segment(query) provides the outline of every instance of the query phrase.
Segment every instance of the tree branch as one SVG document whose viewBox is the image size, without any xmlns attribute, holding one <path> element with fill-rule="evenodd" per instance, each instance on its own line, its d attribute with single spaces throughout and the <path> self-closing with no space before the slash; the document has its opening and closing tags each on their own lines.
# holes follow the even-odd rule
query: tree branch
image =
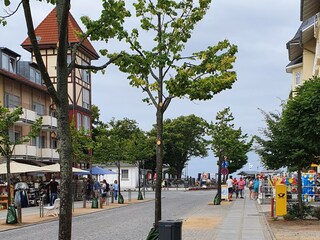
<svg viewBox="0 0 320 240">
<path fill-rule="evenodd" d="M 9 14 L 5 16 L 0 16 L 1 19 L 5 19 L 10 17 L 16 13 L 20 7 L 23 1 L 20 1 L 20 2 L 17 6 L 15 10 L 10 13 L 7 11 L 5 11 Z"/>
<path fill-rule="evenodd" d="M 106 67 L 114 62 L 118 59 L 124 55 L 120 54 L 115 57 L 110 59 L 109 61 L 104 64 L 100 66 L 90 66 L 92 65 L 88 66 L 80 65 L 75 63 L 74 66 L 76 68 L 80 69 L 97 70 L 102 70 L 106 68 Z"/>
<path fill-rule="evenodd" d="M 47 69 L 42 59 L 39 47 L 36 37 L 33 22 L 32 16 L 30 8 L 29 0 L 22 0 L 23 4 L 24 13 L 28 31 L 28 35 L 32 46 L 33 53 L 36 59 L 37 63 L 42 75 L 42 77 L 44 81 L 48 91 L 54 103 L 58 106 L 60 106 L 60 101 L 58 97 L 56 89 L 55 89 L 53 84 L 47 71 Z"/>
</svg>

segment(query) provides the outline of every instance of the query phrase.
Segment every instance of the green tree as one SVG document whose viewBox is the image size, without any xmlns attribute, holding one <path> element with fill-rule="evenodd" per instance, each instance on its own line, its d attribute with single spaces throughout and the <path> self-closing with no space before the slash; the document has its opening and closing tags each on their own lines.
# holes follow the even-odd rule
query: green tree
<svg viewBox="0 0 320 240">
<path fill-rule="evenodd" d="M 320 100 L 319 96 L 320 88 L 320 79 L 315 77 L 305 82 L 304 85 L 297 88 L 296 96 L 289 99 L 286 104 L 282 105 L 283 109 L 282 113 L 264 113 L 267 126 L 262 133 L 264 137 L 255 137 L 259 146 L 256 151 L 261 157 L 264 164 L 270 168 L 275 169 L 283 167 L 288 167 L 293 170 L 297 170 L 298 174 L 298 199 L 300 214 L 298 215 L 303 216 L 302 191 L 302 183 L 301 174 L 304 169 L 309 168 L 312 163 L 319 163 L 319 134 L 320 126 L 319 122 L 320 114 Z"/>
<path fill-rule="evenodd" d="M 125 118 L 122 120 L 116 120 L 114 119 L 109 122 L 104 129 L 100 129 L 100 132 L 98 136 L 96 136 L 96 142 L 93 156 L 95 162 L 106 163 L 111 163 L 116 165 L 118 169 L 118 174 L 119 194 L 121 193 L 120 189 L 120 176 L 121 162 L 128 162 L 134 164 L 138 160 L 143 159 L 144 155 L 142 157 L 144 146 L 142 139 L 143 134 L 137 125 L 136 121 Z"/>
<path fill-rule="evenodd" d="M 0 16 L 0 22 L 5 26 L 6 19 L 16 12 L 22 4 L 24 12 L 25 20 L 27 27 L 28 36 L 32 45 L 33 55 L 35 58 L 42 76 L 43 80 L 52 99 L 57 108 L 57 120 L 58 124 L 57 135 L 60 146 L 60 157 L 61 171 L 60 194 L 61 202 L 59 220 L 59 239 L 71 240 L 72 212 L 72 191 L 71 187 L 72 175 L 72 170 L 70 162 L 72 158 L 72 147 L 71 134 L 69 122 L 69 118 L 68 81 L 68 77 L 74 68 L 83 69 L 102 70 L 111 64 L 118 56 L 111 59 L 100 67 L 92 66 L 83 66 L 76 63 L 76 54 L 77 50 L 81 45 L 83 41 L 76 43 L 68 43 L 68 19 L 70 7 L 70 0 L 46 0 L 45 2 L 52 4 L 56 7 L 57 12 L 58 32 L 58 40 L 59 46 L 57 52 L 57 80 L 56 78 L 57 85 L 55 89 L 42 58 L 34 28 L 30 4 L 30 0 L 21 0 L 16 9 L 10 14 L 6 16 Z M 116 31 L 113 29 L 120 29 L 123 21 L 125 11 L 123 1 L 110 1 L 104 12 L 108 17 L 108 21 L 105 23 L 104 30 L 109 30 L 104 32 L 104 40 L 115 37 Z M 90 31 L 79 35 L 83 37 L 83 40 L 90 35 Z M 68 51 L 71 51 L 71 59 L 70 63 L 67 62 Z M 4 2 L 6 6 L 10 6 L 12 1 L 6 0 Z"/>
<path fill-rule="evenodd" d="M 164 122 L 164 133 L 163 135 L 165 140 L 164 145 L 164 163 L 169 164 L 172 173 L 179 179 L 181 178 L 182 171 L 185 167 L 187 162 L 193 157 L 203 157 L 207 156 L 207 142 L 205 138 L 207 124 L 205 120 L 201 118 L 194 115 L 187 116 L 181 116 L 175 119 L 166 119 Z"/>
<path fill-rule="evenodd" d="M 75 162 L 87 163 L 90 162 L 91 156 L 90 152 L 93 147 L 93 138 L 92 140 L 90 131 L 86 130 L 82 127 L 78 130 L 75 126 L 75 124 L 73 120 L 70 125 L 71 136 L 72 146 L 72 161 Z"/>
<path fill-rule="evenodd" d="M 243 134 L 241 128 L 235 129 L 233 122 L 234 118 L 229 107 L 217 113 L 216 118 L 216 122 L 210 124 L 208 132 L 209 136 L 211 136 L 211 147 L 213 151 L 214 156 L 218 158 L 217 164 L 218 166 L 218 189 L 217 194 L 214 201 L 215 204 L 220 204 L 221 200 L 221 171 L 224 162 L 228 162 L 229 165 L 228 168 L 229 173 L 232 173 L 243 167 L 247 162 L 247 154 L 250 150 L 252 145 L 252 140 L 247 141 L 248 137 L 246 134 Z"/>
<path fill-rule="evenodd" d="M 131 85 L 142 89 L 147 97 L 143 100 L 155 106 L 157 131 L 156 148 L 156 171 L 157 175 L 156 182 L 155 205 L 155 226 L 158 227 L 158 222 L 161 218 L 161 190 L 163 159 L 163 122 L 164 114 L 173 99 L 186 97 L 192 100 L 209 100 L 216 94 L 225 89 L 231 88 L 236 79 L 236 73 L 232 70 L 237 48 L 226 40 L 220 42 L 215 46 L 210 46 L 204 50 L 189 54 L 184 50 L 188 41 L 191 37 L 196 24 L 202 20 L 210 6 L 211 0 L 201 0 L 197 1 L 189 0 L 180 1 L 170 0 L 152 1 L 138 0 L 133 5 L 135 9 L 135 19 L 140 19 L 140 28 L 135 28 L 129 31 L 118 28 L 118 38 L 129 45 L 130 51 L 121 51 L 121 57 L 114 62 L 119 66 L 120 71 L 127 73 Z M 109 30 L 104 27 L 111 17 L 105 13 L 110 1 L 104 0 L 102 13 L 99 20 L 93 21 L 87 18 L 82 21 L 92 33 L 92 39 L 109 41 L 104 34 Z M 119 55 L 112 53 L 108 54 L 107 48 L 101 52 L 112 58 Z M 149 40 L 143 45 L 141 40 L 147 36 Z"/>
<path fill-rule="evenodd" d="M 13 111 L 7 108 L 0 106 L 0 152 L 2 156 L 6 158 L 7 173 L 7 177 L 6 175 L 7 180 L 8 190 L 8 205 L 10 205 L 12 197 L 10 189 L 11 183 L 11 177 L 12 179 L 10 168 L 10 160 L 13 154 L 16 145 L 17 145 L 29 142 L 33 138 L 37 137 L 40 132 L 42 124 L 42 118 L 38 118 L 30 127 L 30 131 L 26 136 L 22 136 L 18 139 L 12 139 L 10 136 L 10 130 L 12 130 L 16 122 L 20 119 L 20 115 L 22 115 L 23 111 L 22 107 L 15 108 Z"/>
</svg>

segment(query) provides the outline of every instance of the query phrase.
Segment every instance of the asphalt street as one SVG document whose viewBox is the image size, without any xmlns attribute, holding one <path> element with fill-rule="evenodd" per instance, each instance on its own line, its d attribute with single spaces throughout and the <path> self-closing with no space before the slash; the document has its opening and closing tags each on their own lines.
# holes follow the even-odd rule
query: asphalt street
<svg viewBox="0 0 320 240">
<path fill-rule="evenodd" d="M 145 240 L 154 222 L 154 200 L 142 203 L 134 204 L 124 207 L 116 208 L 96 213 L 73 217 L 72 230 L 72 239 L 77 240 L 111 239 L 114 240 Z M 175 220 L 179 219 L 184 220 L 198 212 L 211 201 L 216 191 L 162 191 L 162 220 Z M 58 220 L 52 222 L 42 223 L 13 230 L 1 232 L 1 239 L 14 240 L 48 240 L 57 239 L 58 233 Z M 154 192 L 146 192 L 146 198 L 154 198 Z"/>
</svg>

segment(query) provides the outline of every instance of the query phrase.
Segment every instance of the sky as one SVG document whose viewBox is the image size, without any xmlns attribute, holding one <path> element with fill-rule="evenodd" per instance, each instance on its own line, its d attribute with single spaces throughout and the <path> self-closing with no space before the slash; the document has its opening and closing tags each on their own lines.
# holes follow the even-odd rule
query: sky
<svg viewBox="0 0 320 240">
<path fill-rule="evenodd" d="M 200 51 L 225 39 L 238 46 L 237 58 L 234 69 L 237 73 L 237 81 L 230 90 L 225 90 L 208 101 L 190 101 L 186 99 L 174 99 L 165 114 L 165 118 L 176 118 L 180 116 L 194 114 L 208 121 L 215 121 L 216 113 L 229 106 L 231 110 L 236 128 L 241 127 L 242 131 L 250 136 L 259 134 L 259 129 L 266 127 L 260 109 L 273 112 L 279 110 L 281 101 L 287 99 L 291 89 L 291 75 L 285 72 L 285 67 L 289 62 L 286 44 L 294 35 L 300 25 L 300 0 L 214 0 L 204 19 L 194 28 L 193 35 L 185 50 L 191 52 Z M 139 89 L 131 87 L 125 75 L 119 72 L 117 68 L 109 67 L 104 75 L 96 74 L 92 76 L 92 103 L 99 107 L 102 121 L 107 122 L 114 118 L 118 120 L 125 118 L 136 120 L 140 128 L 147 131 L 151 129 L 155 121 L 155 108 L 141 101 L 147 96 Z M 27 36 L 27 32 L 22 8 L 17 13 L 10 18 L 6 27 L 0 27 L 0 46 L 8 48 L 20 54 L 23 60 L 30 60 L 30 54 L 19 46 Z M 101 7 L 101 1 L 95 0 L 79 0 L 71 2 L 71 13 L 82 28 L 80 17 L 86 15 L 93 19 L 99 18 Z M 210 150 L 207 158 L 192 158 L 183 173 L 196 178 L 198 173 L 206 172 L 213 173 L 217 171 L 217 160 Z M 31 1 L 35 27 L 39 24 L 51 10 L 52 6 L 43 2 Z M 241 170 L 263 170 L 257 154 L 251 151 L 248 155 L 248 163 Z M 97 51 L 102 48 L 116 50 L 119 45 L 111 41 L 107 45 L 103 42 L 91 42 Z M 91 64 L 100 65 L 107 61 L 104 57 Z M 138 27 L 138 22 L 134 19 L 128 26 Z M 125 1 L 128 6 L 134 1 Z M 148 38 L 145 38 L 144 43 L 148 44 Z M 0 6 L 3 7 L 3 1 L 0 1 Z M 0 10 L 1 16 L 4 10 Z"/>
</svg>

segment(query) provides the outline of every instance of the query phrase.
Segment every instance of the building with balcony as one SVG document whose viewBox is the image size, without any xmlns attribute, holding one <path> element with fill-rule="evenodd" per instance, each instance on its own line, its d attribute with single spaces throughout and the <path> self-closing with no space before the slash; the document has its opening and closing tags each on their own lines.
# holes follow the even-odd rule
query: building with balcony
<svg viewBox="0 0 320 240">
<path fill-rule="evenodd" d="M 22 106 L 23 112 L 19 121 L 15 124 L 14 128 L 9 130 L 12 138 L 18 138 L 30 131 L 30 126 L 38 117 L 42 116 L 42 130 L 38 137 L 34 139 L 29 143 L 15 147 L 13 159 L 24 161 L 55 162 L 59 161 L 59 153 L 56 151 L 58 144 L 56 137 L 57 121 L 55 117 L 55 108 L 44 84 L 43 85 L 41 74 L 35 61 L 31 44 L 28 37 L 21 44 L 22 48 L 30 52 L 31 56 L 30 61 L 21 61 L 19 54 L 5 47 L 0 47 L 0 104 L 5 107 L 12 108 Z M 78 129 L 82 127 L 86 130 L 91 130 L 91 74 L 85 70 L 79 69 L 74 69 L 70 74 L 68 81 L 68 88 L 69 110 L 70 121 L 74 121 Z M 57 75 L 56 69 L 58 38 L 58 31 L 56 13 L 56 9 L 53 9 L 49 14 L 39 25 L 35 30 L 42 56 L 52 82 L 56 87 Z M 77 33 L 82 32 L 79 26 L 71 14 L 69 14 L 68 28 L 69 32 L 68 37 L 70 47 L 68 59 L 71 60 L 71 49 L 74 44 L 81 43 L 76 54 L 76 63 L 80 65 L 90 65 L 92 60 L 96 60 L 99 56 L 91 44 L 86 38 L 83 42 Z"/>
<path fill-rule="evenodd" d="M 320 30 L 319 32 L 320 24 L 320 1 L 308 0 L 301 0 L 300 18 L 301 24 L 293 38 L 287 43 L 288 55 L 290 63 L 287 65 L 286 70 L 287 72 L 292 74 L 292 92 L 294 92 L 297 86 L 298 86 L 313 76 L 318 76 L 320 69 Z"/>
</svg>

